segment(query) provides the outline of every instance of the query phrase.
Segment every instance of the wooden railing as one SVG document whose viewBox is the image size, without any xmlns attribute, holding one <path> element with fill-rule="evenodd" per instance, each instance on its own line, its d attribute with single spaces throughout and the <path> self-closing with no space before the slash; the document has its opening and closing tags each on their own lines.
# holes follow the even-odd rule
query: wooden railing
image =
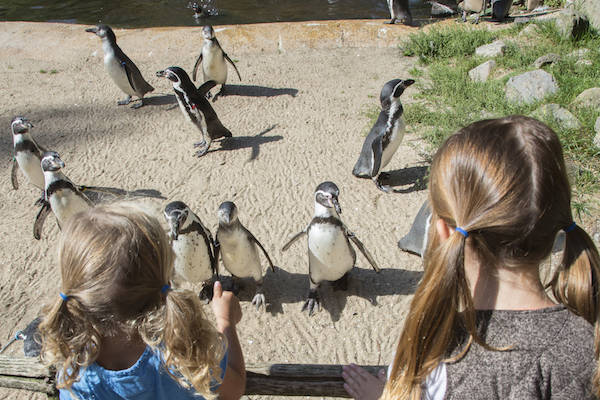
<svg viewBox="0 0 600 400">
<path fill-rule="evenodd" d="M 250 395 L 308 396 L 335 397 L 350 397 L 343 388 L 342 365 L 302 364 L 256 364 L 247 366 L 247 382 L 245 394 Z M 41 364 L 36 358 L 18 358 L 6 356 L 0 356 L 0 387 L 19 389 L 45 393 L 50 397 L 56 397 L 57 393 L 54 380 L 55 372 Z M 376 374 L 378 370 L 385 366 L 364 366 L 371 374 Z"/>
</svg>

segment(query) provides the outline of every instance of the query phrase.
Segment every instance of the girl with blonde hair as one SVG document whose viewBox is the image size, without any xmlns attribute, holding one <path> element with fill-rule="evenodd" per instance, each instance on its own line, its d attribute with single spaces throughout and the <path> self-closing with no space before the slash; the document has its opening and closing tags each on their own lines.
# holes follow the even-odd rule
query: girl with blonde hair
<svg viewBox="0 0 600 400">
<path fill-rule="evenodd" d="M 240 302 L 229 292 L 224 292 L 217 282 L 212 306 L 216 319 L 216 328 L 207 320 L 198 296 L 188 290 L 173 290 L 169 283 L 173 275 L 173 254 L 168 238 L 159 222 L 134 203 L 122 202 L 96 207 L 72 217 L 64 228 L 59 245 L 59 259 L 62 281 L 61 290 L 55 302 L 47 308 L 41 325 L 43 361 L 57 366 L 57 383 L 61 399 L 81 398 L 118 399 L 128 398 L 145 399 L 193 399 L 212 398 L 217 394 L 224 399 L 238 399 L 243 393 L 245 385 L 245 366 L 235 327 L 241 318 Z"/>
<path fill-rule="evenodd" d="M 571 193 L 559 138 L 551 129 L 537 120 L 521 116 L 475 122 L 449 137 L 435 155 L 431 169 L 429 198 L 432 209 L 432 219 L 428 247 L 424 259 L 424 276 L 416 291 L 398 343 L 382 399 L 591 399 L 599 396 L 600 376 L 597 364 L 599 352 L 600 258 L 593 242 L 586 232 L 574 223 L 571 208 Z M 347 391 L 357 399 L 380 398 L 385 377 L 374 378 L 353 364 L 344 368 Z M 540 264 L 549 257 L 556 235 L 561 229 L 566 232 L 566 241 L 562 260 L 548 286 L 552 289 L 554 300 L 549 297 L 540 279 Z"/>
</svg>

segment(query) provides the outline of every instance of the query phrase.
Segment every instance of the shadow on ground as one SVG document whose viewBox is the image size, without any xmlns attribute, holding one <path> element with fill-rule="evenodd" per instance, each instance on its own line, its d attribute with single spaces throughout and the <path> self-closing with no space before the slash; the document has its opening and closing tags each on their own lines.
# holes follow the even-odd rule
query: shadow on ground
<svg viewBox="0 0 600 400">
<path fill-rule="evenodd" d="M 379 176 L 380 182 L 384 185 L 388 185 L 394 188 L 394 193 L 410 193 L 427 189 L 428 175 L 429 166 L 416 166 L 387 172 L 382 172 Z"/>
<path fill-rule="evenodd" d="M 248 161 L 252 161 L 256 159 L 260 152 L 260 146 L 264 144 L 282 140 L 283 136 L 279 135 L 271 136 L 263 136 L 266 134 L 276 128 L 278 124 L 275 124 L 264 130 L 255 136 L 235 136 L 221 140 L 221 147 L 219 148 L 210 149 L 207 153 L 222 151 L 228 151 L 237 150 L 245 148 L 251 148 L 252 151 Z"/>
</svg>

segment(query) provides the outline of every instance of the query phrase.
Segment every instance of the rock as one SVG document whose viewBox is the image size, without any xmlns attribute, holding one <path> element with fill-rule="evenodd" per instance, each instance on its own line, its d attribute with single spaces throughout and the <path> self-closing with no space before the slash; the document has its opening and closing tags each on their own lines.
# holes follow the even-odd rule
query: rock
<svg viewBox="0 0 600 400">
<path fill-rule="evenodd" d="M 488 57 L 494 57 L 502 55 L 506 46 L 502 40 L 498 40 L 489 44 L 478 47 L 475 51 L 475 56 Z"/>
<path fill-rule="evenodd" d="M 558 62 L 560 60 L 560 56 L 557 54 L 553 53 L 549 53 L 549 54 L 540 57 L 533 63 L 534 67 L 538 69 L 545 65 Z"/>
<path fill-rule="evenodd" d="M 596 87 L 597 88 L 590 88 L 585 90 L 576 97 L 572 103 L 574 105 L 577 107 L 581 107 L 600 108 L 600 88 Z"/>
<path fill-rule="evenodd" d="M 556 82 L 552 75 L 543 70 L 537 69 L 513 77 L 509 79 L 506 85 L 505 91 L 507 99 L 512 102 L 529 104 L 541 100 L 547 96 L 556 92 L 558 89 Z"/>
<path fill-rule="evenodd" d="M 595 132 L 596 134 L 593 140 L 593 144 L 599 149 L 600 149 L 600 117 L 598 117 L 595 123 Z"/>
<path fill-rule="evenodd" d="M 579 39 L 583 34 L 589 30 L 589 22 L 584 15 L 573 9 L 569 8 L 561 11 L 557 14 L 554 21 L 559 32 L 564 39 L 568 39 L 572 38 Z"/>
<path fill-rule="evenodd" d="M 529 17 L 516 17 L 513 21 L 513 23 L 518 24 L 525 24 L 531 21 L 531 18 Z"/>
<path fill-rule="evenodd" d="M 569 56 L 567 57 L 582 58 L 586 56 L 590 53 L 590 49 L 586 48 L 582 48 L 575 50 L 567 55 Z"/>
<path fill-rule="evenodd" d="M 536 24 L 530 24 L 524 28 L 519 32 L 518 36 L 521 37 L 530 37 L 535 36 L 539 34 L 539 30 Z"/>
<path fill-rule="evenodd" d="M 573 7 L 587 17 L 590 23 L 595 29 L 600 31 L 600 0 L 574 0 L 573 3 Z"/>
<path fill-rule="evenodd" d="M 493 60 L 489 60 L 469 71 L 469 76 L 472 81 L 477 82 L 486 82 L 491 72 L 496 66 L 496 62 Z"/>
<path fill-rule="evenodd" d="M 575 65 L 580 66 L 588 66 L 593 64 L 591 60 L 585 59 L 579 59 L 575 64 Z"/>
<path fill-rule="evenodd" d="M 579 121 L 572 113 L 556 104 L 545 104 L 540 107 L 531 113 L 531 116 L 548 123 L 554 123 L 565 129 L 578 129 L 582 127 L 581 123 Z"/>
</svg>

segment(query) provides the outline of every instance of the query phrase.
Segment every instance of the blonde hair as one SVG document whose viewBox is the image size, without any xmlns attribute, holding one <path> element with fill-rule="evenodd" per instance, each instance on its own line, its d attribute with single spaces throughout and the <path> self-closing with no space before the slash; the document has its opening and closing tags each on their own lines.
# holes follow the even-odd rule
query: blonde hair
<svg viewBox="0 0 600 400">
<path fill-rule="evenodd" d="M 397 348 L 392 370 L 382 398 L 421 400 L 421 386 L 428 374 L 442 361 L 457 361 L 464 355 L 473 341 L 493 351 L 477 334 L 475 311 L 464 268 L 464 251 L 467 243 L 483 265 L 512 267 L 519 266 L 537 268 L 550 254 L 556 234 L 573 223 L 571 208 L 571 193 L 559 138 L 548 126 L 534 119 L 521 116 L 511 116 L 505 118 L 475 122 L 448 138 L 435 155 L 431 168 L 429 200 L 432 207 L 432 221 L 440 218 L 453 228 L 460 227 L 469 233 L 468 238 L 456 231 L 442 244 L 432 228 L 424 260 L 424 276 L 415 293 Z M 557 300 L 595 326 L 595 352 L 598 360 L 600 344 L 598 313 L 600 309 L 598 281 L 600 277 L 600 257 L 591 239 L 583 229 L 577 227 L 567 234 L 563 260 L 550 284 Z M 457 356 L 448 360 L 449 352 L 459 340 L 458 334 L 462 330 L 468 333 L 468 343 Z M 598 396 L 600 376 L 597 368 L 592 383 Z"/>
<path fill-rule="evenodd" d="M 57 365 L 61 377 L 58 387 L 68 389 L 78 378 L 80 369 L 92 364 L 100 354 L 102 338 L 119 334 L 137 334 L 149 346 L 162 352 L 166 371 L 184 387 L 192 386 L 200 394 L 211 398 L 210 383 L 220 382 L 220 363 L 225 351 L 224 337 L 218 333 L 205 316 L 198 296 L 189 290 L 162 290 L 172 277 L 174 256 L 169 240 L 159 222 L 134 202 L 119 202 L 94 207 L 71 218 L 64 228 L 59 245 L 59 259 L 62 281 L 61 292 L 68 296 L 68 300 L 62 300 L 57 292 L 55 302 L 47 307 L 40 329 L 42 334 L 42 358 L 46 363 Z"/>
</svg>

